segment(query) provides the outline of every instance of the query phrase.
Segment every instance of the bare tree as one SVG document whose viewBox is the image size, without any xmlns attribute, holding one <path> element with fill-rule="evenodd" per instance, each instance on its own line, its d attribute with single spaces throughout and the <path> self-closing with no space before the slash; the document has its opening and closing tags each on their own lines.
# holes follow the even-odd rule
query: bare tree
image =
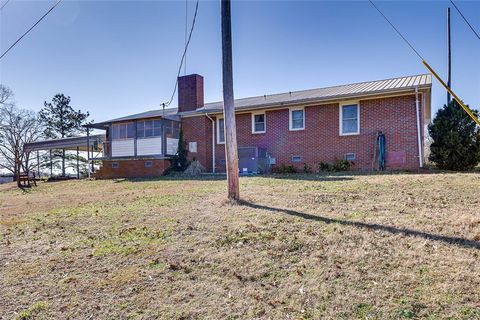
<svg viewBox="0 0 480 320">
<path fill-rule="evenodd" d="M 42 135 L 43 127 L 38 116 L 35 112 L 28 110 L 17 108 L 11 101 L 12 95 L 8 88 L 4 90 L 5 86 L 0 86 L 0 99 L 3 99 L 0 105 L 0 169 L 8 171 L 12 173 L 18 183 L 18 176 L 22 170 L 28 172 L 30 167 L 30 152 L 25 147 L 26 144 L 36 141 Z M 5 92 L 10 92 L 10 94 L 5 94 Z"/>
<path fill-rule="evenodd" d="M 13 92 L 7 87 L 2 84 L 0 84 L 0 106 L 13 104 L 12 100 L 13 98 Z"/>
</svg>

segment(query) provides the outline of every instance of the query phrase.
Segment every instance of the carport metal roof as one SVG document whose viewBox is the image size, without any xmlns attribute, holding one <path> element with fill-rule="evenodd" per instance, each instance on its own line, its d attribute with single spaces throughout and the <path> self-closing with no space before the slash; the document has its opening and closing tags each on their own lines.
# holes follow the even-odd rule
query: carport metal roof
<svg viewBox="0 0 480 320">
<path fill-rule="evenodd" d="M 25 147 L 27 151 L 37 151 L 57 149 L 75 150 L 79 149 L 79 151 L 88 151 L 87 147 L 88 143 L 90 147 L 95 146 L 98 148 L 101 148 L 104 141 L 106 141 L 106 136 L 102 134 L 98 134 L 100 135 L 80 136 L 55 139 L 39 141 L 27 144 Z"/>
</svg>

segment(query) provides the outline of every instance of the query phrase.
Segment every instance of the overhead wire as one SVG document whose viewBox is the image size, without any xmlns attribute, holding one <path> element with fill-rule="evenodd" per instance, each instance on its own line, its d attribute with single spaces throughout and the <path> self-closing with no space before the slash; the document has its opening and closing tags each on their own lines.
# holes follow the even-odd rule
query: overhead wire
<svg viewBox="0 0 480 320">
<path fill-rule="evenodd" d="M 184 49 L 180 63 L 175 81 L 175 84 L 174 89 L 170 98 L 168 102 L 162 104 L 165 108 L 165 106 L 169 106 L 173 100 L 174 97 L 178 86 L 178 78 L 180 75 L 181 71 L 185 58 L 188 48 L 195 26 L 198 10 L 199 4 L 199 0 L 197 0 L 196 3 L 194 15 L 192 22 L 192 26 L 191 26 L 188 38 L 186 43 Z"/>
<path fill-rule="evenodd" d="M 2 9 L 7 5 L 10 0 L 6 0 L 2 6 L 1 5 L 0 10 L 4 10 Z"/>
<path fill-rule="evenodd" d="M 414 47 L 393 24 L 379 8 L 374 4 L 372 0 L 368 0 L 372 5 L 384 18 L 397 33 L 409 46 L 416 54 L 422 61 L 423 65 L 427 68 L 440 83 L 452 96 L 457 102 L 472 119 L 480 126 L 480 120 L 474 115 L 472 111 L 453 91 L 443 80 L 426 61 Z"/>
<path fill-rule="evenodd" d="M 455 1 L 451 0 L 450 1 L 455 8 L 461 16 L 463 19 L 467 24 L 475 35 L 480 41 L 480 36 L 479 34 L 470 23 L 466 17 L 464 16 L 462 12 L 454 2 Z"/>
<path fill-rule="evenodd" d="M 43 16 L 39 19 L 21 36 L 4 52 L 2 54 L 0 57 L 1 60 L 15 45 L 19 42 L 33 29 L 59 4 L 62 0 L 58 0 Z"/>
<path fill-rule="evenodd" d="M 372 0 L 369 0 L 369 1 L 372 5 L 384 18 L 389 24 L 397 33 L 404 41 L 416 54 L 421 60 L 424 60 L 422 56 L 420 54 L 414 47 L 406 38 L 395 26 L 386 16 L 375 4 Z"/>
</svg>

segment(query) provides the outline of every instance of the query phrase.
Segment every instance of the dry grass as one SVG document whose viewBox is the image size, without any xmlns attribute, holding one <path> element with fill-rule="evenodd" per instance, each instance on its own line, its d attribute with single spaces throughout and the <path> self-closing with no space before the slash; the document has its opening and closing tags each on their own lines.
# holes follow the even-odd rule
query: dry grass
<svg viewBox="0 0 480 320">
<path fill-rule="evenodd" d="M 261 319 L 424 319 L 480 319 L 480 174 L 387 174 L 383 175 L 354 175 L 259 177 L 241 179 L 242 203 L 234 206 L 224 200 L 226 181 L 218 179 L 133 181 L 71 181 L 45 184 L 24 193 L 9 185 L 0 185 L 0 319 L 11 319 Z"/>
</svg>

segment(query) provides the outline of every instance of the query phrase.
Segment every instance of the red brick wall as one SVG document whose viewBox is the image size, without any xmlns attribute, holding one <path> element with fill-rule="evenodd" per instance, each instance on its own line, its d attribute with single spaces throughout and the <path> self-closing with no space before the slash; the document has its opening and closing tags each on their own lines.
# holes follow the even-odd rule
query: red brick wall
<svg viewBox="0 0 480 320">
<path fill-rule="evenodd" d="M 355 169 L 371 169 L 375 139 L 377 131 L 382 131 L 386 137 L 387 158 L 404 153 L 406 162 L 402 165 L 394 165 L 387 163 L 387 169 L 415 169 L 419 167 L 418 160 L 417 131 L 416 123 L 415 94 L 405 96 L 360 100 L 360 134 L 352 136 L 339 136 L 339 103 L 325 105 L 305 107 L 305 130 L 299 131 L 289 131 L 289 112 L 288 108 L 278 110 L 266 111 L 266 133 L 258 134 L 252 134 L 250 113 L 236 115 L 238 147 L 256 146 L 264 148 L 276 159 L 278 165 L 283 163 L 287 165 L 292 164 L 302 168 L 304 162 L 316 170 L 320 161 L 332 163 L 335 159 L 343 159 L 346 153 L 356 153 Z M 197 141 L 198 147 L 197 159 L 210 171 L 211 167 L 211 123 L 205 116 L 182 119 L 182 125 L 186 142 Z M 221 160 L 225 158 L 225 146 L 215 142 L 217 171 L 225 171 L 225 167 Z M 301 156 L 303 160 L 299 163 L 292 163 L 292 156 Z M 423 118 L 421 132 L 423 138 Z"/>
<path fill-rule="evenodd" d="M 183 76 L 178 78 L 178 108 L 179 112 L 196 110 L 195 109 L 204 105 L 204 80 L 202 76 L 194 74 Z"/>
<path fill-rule="evenodd" d="M 164 171 L 169 167 L 170 163 L 169 161 L 164 159 L 158 160 L 122 160 L 114 161 L 116 160 L 103 161 L 102 168 L 98 170 L 94 173 L 94 177 L 98 179 L 127 178 L 156 177 L 163 175 Z M 146 161 L 152 161 L 152 167 L 146 167 L 145 164 Z M 115 162 L 119 164 L 118 168 L 113 168 L 111 164 Z"/>
<path fill-rule="evenodd" d="M 182 127 L 184 138 L 187 143 L 187 149 L 188 147 L 188 142 L 197 142 L 197 152 L 189 152 L 188 157 L 190 161 L 194 159 L 198 160 L 205 168 L 208 172 L 212 172 L 212 121 L 205 116 L 198 116 L 196 117 L 182 118 Z"/>
</svg>

